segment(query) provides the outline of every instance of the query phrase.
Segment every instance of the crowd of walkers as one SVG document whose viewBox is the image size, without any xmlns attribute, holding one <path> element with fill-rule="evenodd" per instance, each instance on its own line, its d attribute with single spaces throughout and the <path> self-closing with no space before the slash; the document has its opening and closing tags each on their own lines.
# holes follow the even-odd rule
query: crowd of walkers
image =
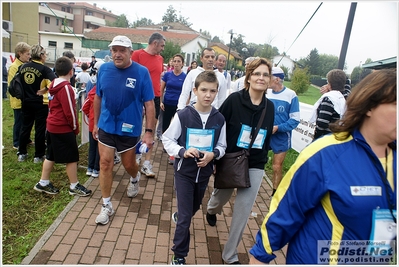
<svg viewBox="0 0 399 267">
<path fill-rule="evenodd" d="M 270 210 L 261 226 L 254 245 L 250 252 L 250 264 L 268 263 L 275 258 L 274 252 L 288 244 L 287 264 L 319 264 L 318 246 L 321 240 L 334 241 L 353 240 L 396 240 L 396 234 L 377 226 L 383 216 L 385 225 L 396 225 L 396 69 L 377 70 L 367 76 L 352 90 L 345 89 L 346 75 L 342 70 L 332 69 L 327 75 L 328 84 L 321 90 L 322 95 L 313 108 L 311 121 L 316 125 L 315 139 L 300 154 L 284 177 L 282 171 L 282 165 L 287 152 L 291 147 L 291 131 L 300 123 L 299 102 L 296 93 L 284 85 L 285 74 L 283 69 L 273 65 L 268 59 L 255 57 L 245 60 L 245 72 L 225 72 L 226 56 L 217 54 L 213 48 L 205 48 L 201 51 L 200 62 L 192 61 L 186 74 L 183 70 L 184 56 L 175 53 L 165 68 L 162 55 L 166 39 L 161 33 L 153 33 L 146 48 L 133 51 L 131 40 L 125 36 L 115 36 L 109 45 L 112 61 L 98 64 L 94 57 L 91 64 L 82 66 L 83 72 L 75 78 L 73 56 L 64 55 L 55 61 L 55 71 L 45 66 L 46 52 L 42 46 L 18 43 L 15 49 L 16 59 L 8 71 L 8 84 L 19 70 L 23 75 L 23 99 L 9 98 L 14 114 L 13 144 L 17 151 L 19 163 L 27 160 L 31 129 L 35 124 L 34 153 L 33 163 L 43 163 L 41 178 L 32 189 L 49 194 L 56 194 L 60 192 L 50 181 L 51 171 L 55 163 L 64 163 L 70 183 L 69 195 L 88 196 L 93 192 L 79 183 L 77 173 L 79 154 L 76 139 L 79 129 L 74 89 L 70 79 L 76 78 L 77 83 L 85 88 L 90 85 L 82 111 L 89 116 L 90 148 L 87 174 L 99 178 L 102 200 L 100 211 L 94 222 L 100 225 L 108 224 L 115 212 L 112 200 L 113 167 L 116 152 L 130 178 L 125 194 L 132 199 L 138 195 L 141 174 L 156 180 L 152 167 L 154 142 L 161 142 L 174 169 L 174 186 L 177 198 L 177 210 L 173 212 L 172 220 L 176 223 L 172 249 L 171 265 L 183 265 L 189 253 L 191 220 L 200 208 L 210 177 L 217 171 L 214 164 L 227 153 L 249 149 L 248 170 L 251 186 L 246 188 L 237 188 L 229 234 L 222 255 L 225 264 L 240 264 L 237 250 L 263 178 L 269 150 L 273 151 L 273 189 Z M 206 220 L 210 226 L 215 226 L 224 206 L 231 198 L 234 188 L 214 188 L 206 208 Z M 239 88 L 233 89 L 232 79 L 240 76 Z M 339 259 L 340 255 L 330 253 L 328 257 Z M 157 124 L 161 133 L 156 138 Z M 248 146 L 252 137 L 254 141 L 252 146 Z M 329 246 L 330 251 L 340 248 Z M 94 70 L 90 78 L 89 67 Z"/>
</svg>

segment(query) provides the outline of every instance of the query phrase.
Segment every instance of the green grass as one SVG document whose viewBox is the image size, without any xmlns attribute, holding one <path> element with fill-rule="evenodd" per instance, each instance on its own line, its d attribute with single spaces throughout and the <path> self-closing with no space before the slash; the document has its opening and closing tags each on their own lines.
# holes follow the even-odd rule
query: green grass
<svg viewBox="0 0 399 267">
<path fill-rule="evenodd" d="M 305 93 L 298 96 L 299 101 L 308 104 L 313 105 L 320 97 L 321 96 L 320 91 L 319 89 L 311 85 Z M 284 85 L 289 88 L 290 88 L 291 82 L 284 82 Z"/>
<path fill-rule="evenodd" d="M 2 104 L 3 122 L 2 126 L 3 132 L 3 143 L 2 196 L 2 235 L 2 264 L 20 264 L 40 238 L 50 226 L 66 206 L 74 198 L 68 194 L 69 182 L 65 169 L 65 165 L 59 164 L 55 165 L 50 178 L 53 184 L 60 189 L 60 194 L 52 196 L 34 191 L 33 186 L 40 180 L 42 164 L 33 164 L 34 147 L 29 147 L 28 152 L 29 156 L 27 162 L 17 162 L 16 150 L 12 149 L 12 139 L 13 111 L 10 107 L 9 101 L 3 100 Z M 86 144 L 80 148 L 80 160 L 79 165 L 86 166 L 88 145 Z M 84 184 L 88 179 L 83 168 L 79 168 L 78 171 L 79 182 Z M 34 136 L 34 130 L 32 130 L 32 139 Z"/>
</svg>

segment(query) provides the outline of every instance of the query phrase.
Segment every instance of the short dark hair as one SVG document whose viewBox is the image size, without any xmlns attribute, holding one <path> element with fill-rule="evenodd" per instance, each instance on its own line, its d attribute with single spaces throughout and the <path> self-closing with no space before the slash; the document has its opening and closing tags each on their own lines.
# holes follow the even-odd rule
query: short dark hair
<svg viewBox="0 0 399 267">
<path fill-rule="evenodd" d="M 71 59 L 74 59 L 75 58 L 74 54 L 70 51 L 64 51 L 62 55 L 63 56 L 67 57 Z"/>
<path fill-rule="evenodd" d="M 209 71 L 204 71 L 199 74 L 198 75 L 195 80 L 195 88 L 199 89 L 198 88 L 202 82 L 215 83 L 216 83 L 217 87 L 219 86 L 219 83 L 215 72 L 211 70 Z"/>
<path fill-rule="evenodd" d="M 71 59 L 67 57 L 63 56 L 63 57 L 58 58 L 55 63 L 55 72 L 56 72 L 58 76 L 66 76 L 70 71 L 73 67 L 73 65 Z"/>
<path fill-rule="evenodd" d="M 329 71 L 326 76 L 327 77 L 327 81 L 330 85 L 332 90 L 334 90 L 343 91 L 345 86 L 346 80 L 347 79 L 346 75 L 344 71 L 340 69 L 333 69 Z"/>
<path fill-rule="evenodd" d="M 148 44 L 152 44 L 154 41 L 158 41 L 159 42 L 163 40 L 166 41 L 165 37 L 161 34 L 157 32 L 156 32 L 152 34 L 149 39 Z"/>
<path fill-rule="evenodd" d="M 81 69 L 83 70 L 87 70 L 89 67 L 87 63 L 85 62 L 81 64 Z"/>
<path fill-rule="evenodd" d="M 212 48 L 209 47 L 205 48 L 204 48 L 201 53 L 201 59 L 204 55 L 205 51 L 211 51 L 215 52 L 216 51 Z"/>
</svg>

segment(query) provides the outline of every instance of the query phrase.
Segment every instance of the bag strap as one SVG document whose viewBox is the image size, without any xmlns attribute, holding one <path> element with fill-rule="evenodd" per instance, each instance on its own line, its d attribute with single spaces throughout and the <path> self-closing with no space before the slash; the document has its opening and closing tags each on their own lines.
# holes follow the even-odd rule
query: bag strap
<svg viewBox="0 0 399 267">
<path fill-rule="evenodd" d="M 264 119 L 267 107 L 267 99 L 265 96 L 265 106 L 263 110 L 259 121 L 258 122 L 255 132 L 251 139 L 251 141 L 249 145 L 248 150 L 249 152 L 249 148 L 250 150 L 258 133 L 260 129 L 262 123 Z"/>
</svg>

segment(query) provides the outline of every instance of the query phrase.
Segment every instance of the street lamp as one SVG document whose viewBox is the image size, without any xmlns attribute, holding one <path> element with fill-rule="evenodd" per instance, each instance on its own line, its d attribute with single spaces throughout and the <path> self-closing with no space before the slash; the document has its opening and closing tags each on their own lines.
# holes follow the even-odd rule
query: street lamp
<svg viewBox="0 0 399 267">
<path fill-rule="evenodd" d="M 231 45 L 233 36 L 234 32 L 233 34 L 233 29 L 229 30 L 228 32 L 230 35 L 230 40 L 228 54 L 226 67 L 226 71 L 228 70 L 229 64 L 229 58 L 231 49 Z"/>
</svg>

